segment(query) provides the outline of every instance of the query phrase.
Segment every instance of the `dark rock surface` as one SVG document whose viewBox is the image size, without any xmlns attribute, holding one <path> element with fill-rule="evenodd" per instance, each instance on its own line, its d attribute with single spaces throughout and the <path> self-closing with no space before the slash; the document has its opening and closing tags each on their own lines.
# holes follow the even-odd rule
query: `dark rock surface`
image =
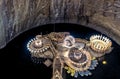
<svg viewBox="0 0 120 79">
<path fill-rule="evenodd" d="M 0 0 L 0 47 L 2 47 L 4 46 L 11 40 L 21 33 L 29 29 L 42 25 L 52 23 L 72 23 L 84 25 L 87 27 L 89 27 L 99 31 L 103 33 L 110 37 L 114 40 L 120 45 L 120 22 L 119 24 L 120 18 L 120 1 L 118 0 Z"/>
</svg>

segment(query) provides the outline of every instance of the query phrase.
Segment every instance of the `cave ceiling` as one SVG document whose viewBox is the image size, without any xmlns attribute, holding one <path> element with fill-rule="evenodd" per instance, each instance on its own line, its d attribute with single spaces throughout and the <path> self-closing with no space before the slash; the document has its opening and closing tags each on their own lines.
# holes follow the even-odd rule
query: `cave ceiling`
<svg viewBox="0 0 120 79">
<path fill-rule="evenodd" d="M 86 27 L 89 27 L 103 33 L 104 34 L 110 37 L 117 43 L 120 45 L 120 23 L 119 24 L 120 18 L 120 1 L 118 0 L 0 0 L 0 41 L 0 46 L 1 48 L 5 46 L 10 40 L 14 38 L 21 33 L 29 29 L 42 25 L 53 23 L 71 23 L 83 25 Z"/>
</svg>

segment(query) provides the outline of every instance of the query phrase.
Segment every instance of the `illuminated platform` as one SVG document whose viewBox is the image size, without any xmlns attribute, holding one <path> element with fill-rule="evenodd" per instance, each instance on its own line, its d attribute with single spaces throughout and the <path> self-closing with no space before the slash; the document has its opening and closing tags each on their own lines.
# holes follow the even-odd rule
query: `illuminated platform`
<svg viewBox="0 0 120 79">
<path fill-rule="evenodd" d="M 62 79 L 62 72 L 63 68 L 67 70 L 67 73 L 71 74 L 71 76 L 78 77 L 78 73 L 81 76 L 87 76 L 92 75 L 91 70 L 93 70 L 97 67 L 98 63 L 99 60 L 97 59 L 104 55 L 111 52 L 110 50 L 111 50 L 112 43 L 110 39 L 104 36 L 98 35 L 94 35 L 90 37 L 90 40 L 83 39 L 79 38 L 75 38 L 72 36 L 71 36 L 69 32 L 52 32 L 52 33 L 44 35 L 38 35 L 34 38 L 29 41 L 27 45 L 28 50 L 30 51 L 31 57 L 35 63 L 35 61 L 37 61 L 41 60 L 41 58 L 45 58 L 48 60 L 44 61 L 44 63 L 46 66 L 50 66 L 52 63 L 53 67 L 53 75 L 52 79 Z M 35 60 L 34 59 L 35 57 Z"/>
</svg>

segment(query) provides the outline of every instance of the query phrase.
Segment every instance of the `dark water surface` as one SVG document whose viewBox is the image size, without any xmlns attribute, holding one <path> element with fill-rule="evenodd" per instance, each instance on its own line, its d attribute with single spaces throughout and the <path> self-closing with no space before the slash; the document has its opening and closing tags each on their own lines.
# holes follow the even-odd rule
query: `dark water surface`
<svg viewBox="0 0 120 79">
<path fill-rule="evenodd" d="M 69 32 L 75 37 L 79 37 L 84 38 L 88 40 L 89 40 L 89 37 L 94 34 L 102 34 L 98 32 L 89 28 L 84 27 L 79 25 L 71 24 L 47 24 L 49 25 L 40 26 L 36 28 L 32 29 L 21 34 L 14 39 L 10 42 L 8 43 L 6 47 L 0 50 L 0 75 L 1 79 L 7 78 L 17 78 L 15 79 L 22 78 L 40 79 L 51 79 L 52 75 L 52 67 L 47 67 L 43 64 L 37 64 L 33 63 L 30 59 L 30 56 L 28 51 L 26 47 L 27 42 L 32 38 L 33 38 L 38 34 L 46 34 L 54 31 L 55 32 Z M 92 71 L 92 76 L 86 77 L 80 77 L 79 75 L 78 79 L 120 79 L 120 46 L 118 45 L 113 41 L 113 45 L 114 49 L 111 53 L 104 56 L 104 59 L 102 57 L 102 60 L 105 60 L 107 61 L 107 64 L 105 65 L 102 64 L 102 61 L 99 62 L 99 64 L 96 69 Z M 66 78 L 67 79 L 75 79 L 75 78 L 70 76 L 69 74 L 65 74 Z"/>
</svg>

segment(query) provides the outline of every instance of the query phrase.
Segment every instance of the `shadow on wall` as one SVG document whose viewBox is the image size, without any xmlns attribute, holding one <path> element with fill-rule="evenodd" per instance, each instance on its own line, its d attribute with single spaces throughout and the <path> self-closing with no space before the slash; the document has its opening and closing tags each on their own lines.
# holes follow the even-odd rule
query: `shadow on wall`
<svg viewBox="0 0 120 79">
<path fill-rule="evenodd" d="M 83 38 L 89 40 L 89 37 L 94 34 L 101 34 L 101 33 L 86 27 L 74 24 L 64 24 L 60 23 L 62 24 L 50 24 L 42 26 L 40 26 L 36 28 L 29 30 L 21 34 L 14 39 L 9 42 L 6 47 L 0 50 L 0 64 L 1 62 L 0 68 L 1 78 L 3 74 L 4 75 L 7 75 L 3 77 L 5 78 L 9 75 L 12 75 L 8 78 L 13 78 L 17 76 L 17 78 L 20 77 L 24 78 L 25 77 L 30 77 L 35 79 L 39 79 L 41 78 L 46 79 L 50 79 L 52 75 L 52 67 L 48 67 L 48 68 L 43 64 L 37 64 L 33 63 L 30 59 L 30 56 L 26 46 L 28 42 L 30 39 L 35 37 L 35 35 L 40 34 L 46 34 L 52 32 L 70 32 L 72 36 L 77 37 Z M 92 72 L 93 74 L 94 75 L 87 77 L 78 77 L 78 79 L 98 79 L 120 79 L 119 72 L 120 74 L 120 64 L 119 59 L 120 61 L 120 55 L 119 50 L 120 52 L 120 46 L 118 45 L 113 41 L 113 45 L 114 49 L 111 54 L 109 54 L 105 56 L 105 60 L 107 60 L 108 64 L 106 65 L 102 65 L 100 61 L 99 63 L 101 64 Z M 66 79 L 75 79 L 69 76 L 71 75 L 67 75 L 65 71 L 65 75 Z"/>
</svg>

